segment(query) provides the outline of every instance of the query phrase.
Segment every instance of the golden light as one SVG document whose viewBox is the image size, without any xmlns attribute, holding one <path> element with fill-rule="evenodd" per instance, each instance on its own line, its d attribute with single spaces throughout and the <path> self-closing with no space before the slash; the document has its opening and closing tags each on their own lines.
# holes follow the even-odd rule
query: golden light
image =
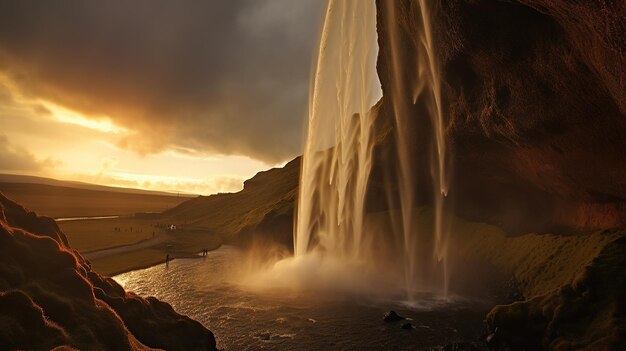
<svg viewBox="0 0 626 351">
<path fill-rule="evenodd" d="M 107 117 L 93 118 L 87 117 L 82 114 L 47 101 L 42 103 L 51 113 L 51 117 L 60 122 L 70 124 L 76 125 L 106 133 L 120 134 L 124 134 L 128 132 L 128 130 L 115 124 Z"/>
</svg>

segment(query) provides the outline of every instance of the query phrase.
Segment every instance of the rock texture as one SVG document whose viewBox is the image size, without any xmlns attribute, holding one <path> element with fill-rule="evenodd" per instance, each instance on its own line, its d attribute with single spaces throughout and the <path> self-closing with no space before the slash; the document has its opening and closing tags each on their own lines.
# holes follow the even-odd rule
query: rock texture
<svg viewBox="0 0 626 351">
<path fill-rule="evenodd" d="M 516 302 L 510 305 L 497 306 L 486 316 L 489 329 L 489 345 L 492 349 L 559 350 L 626 350 L 626 310 L 623 304 L 623 297 L 626 292 L 626 279 L 624 275 L 626 264 L 626 234 L 623 230 L 620 237 L 606 245 L 593 261 L 580 270 L 573 280 L 547 293 L 532 296 L 524 301 Z"/>
<path fill-rule="evenodd" d="M 38 350 L 58 349 L 107 350 L 141 350 L 156 349 L 179 350 L 216 350 L 214 335 L 198 322 L 175 312 L 170 305 L 152 298 L 145 299 L 126 291 L 113 280 L 93 272 L 88 262 L 76 251 L 70 248 L 64 235 L 51 218 L 38 216 L 0 194 L 0 349 L 7 350 L 19 349 Z"/>
<path fill-rule="evenodd" d="M 583 235 L 529 234 L 511 237 L 495 226 L 455 219 L 454 227 L 463 235 L 454 242 L 453 272 L 452 284 L 460 284 L 463 277 L 472 277 L 464 283 L 471 286 L 482 280 L 479 276 L 486 266 L 496 267 L 513 278 L 523 297 L 512 304 L 495 306 L 486 318 L 488 328 L 487 341 L 491 350 L 621 350 L 626 348 L 626 311 L 623 304 L 623 297 L 626 293 L 626 229 L 605 230 Z"/>
<path fill-rule="evenodd" d="M 626 2 L 619 0 L 573 1 L 557 0 L 524 0 L 502 1 L 480 0 L 429 1 L 434 40 L 433 45 L 441 78 L 445 133 L 449 148 L 451 191 L 456 213 L 465 217 L 499 224 L 514 232 L 569 230 L 586 230 L 626 225 L 626 11 Z M 420 101 L 413 103 L 412 88 L 418 85 L 420 78 L 415 66 L 419 50 L 421 18 L 419 0 L 381 1 L 377 2 L 380 53 L 378 67 L 384 95 L 381 109 L 388 119 L 398 110 L 406 111 L 416 119 L 417 156 L 429 148 L 431 127 L 422 112 Z M 394 76 L 392 66 L 393 39 L 401 49 L 396 51 L 403 65 L 401 78 Z M 428 174 L 420 174 L 422 187 L 417 193 L 429 193 Z M 418 170 L 429 170 L 428 164 L 416 160 Z M 395 14 L 393 22 L 384 15 L 391 7 Z M 400 101 L 400 107 L 390 105 L 392 100 Z M 417 194 L 424 202 L 428 202 L 428 196 Z M 399 83 L 406 91 L 394 89 Z"/>
</svg>

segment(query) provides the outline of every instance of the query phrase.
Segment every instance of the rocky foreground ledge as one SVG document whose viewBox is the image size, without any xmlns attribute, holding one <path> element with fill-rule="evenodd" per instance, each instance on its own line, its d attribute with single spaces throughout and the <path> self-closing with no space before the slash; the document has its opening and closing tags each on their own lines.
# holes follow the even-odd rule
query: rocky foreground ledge
<svg viewBox="0 0 626 351">
<path fill-rule="evenodd" d="M 143 298 L 125 290 L 111 278 L 104 277 L 91 270 L 90 264 L 75 250 L 69 247 L 66 237 L 51 218 L 38 216 L 0 194 L 0 350 L 25 349 L 45 349 L 134 350 L 166 349 L 171 350 L 216 350 L 216 342 L 213 334 L 200 323 L 174 311 L 170 305 L 151 297 Z"/>
</svg>

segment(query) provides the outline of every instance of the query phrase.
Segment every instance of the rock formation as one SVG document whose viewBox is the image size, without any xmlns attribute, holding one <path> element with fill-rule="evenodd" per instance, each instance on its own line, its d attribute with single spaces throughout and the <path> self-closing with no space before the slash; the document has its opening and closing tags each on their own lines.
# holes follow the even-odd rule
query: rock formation
<svg viewBox="0 0 626 351">
<path fill-rule="evenodd" d="M 626 4 L 620 0 L 576 1 L 550 0 L 486 1 L 488 0 L 429 1 L 434 44 L 441 80 L 446 139 L 449 145 L 450 191 L 457 215 L 504 226 L 511 232 L 546 231 L 577 231 L 622 226 L 626 225 L 626 77 Z M 377 1 L 380 52 L 378 66 L 384 96 L 381 108 L 386 119 L 395 113 L 390 101 L 394 99 L 417 120 L 417 153 L 428 147 L 430 127 L 419 102 L 413 103 L 411 88 L 419 84 L 419 75 L 414 66 L 419 48 L 418 30 L 421 20 L 419 0 L 381 1 Z M 392 52 L 389 33 L 393 29 L 402 49 L 397 52 L 404 64 L 401 78 L 394 77 L 390 63 Z M 423 180 L 417 195 L 426 204 L 430 185 Z M 429 164 L 420 164 L 418 153 L 416 162 L 424 174 L 421 178 L 428 179 Z M 384 14 L 391 5 L 396 17 L 388 24 Z M 407 91 L 396 91 L 396 79 L 402 79 Z"/>
<path fill-rule="evenodd" d="M 213 334 L 198 322 L 175 312 L 170 305 L 153 298 L 143 298 L 126 291 L 112 279 L 93 272 L 88 262 L 75 250 L 69 246 L 65 237 L 52 218 L 38 216 L 0 194 L 0 349 L 6 350 L 21 349 L 33 349 L 130 350 L 166 349 L 171 350 L 215 350 L 216 343 Z"/>
</svg>

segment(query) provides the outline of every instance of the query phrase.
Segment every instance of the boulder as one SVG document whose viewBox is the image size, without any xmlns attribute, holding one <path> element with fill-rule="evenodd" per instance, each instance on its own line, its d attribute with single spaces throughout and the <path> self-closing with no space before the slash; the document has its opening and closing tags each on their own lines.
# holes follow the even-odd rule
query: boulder
<svg viewBox="0 0 626 351">
<path fill-rule="evenodd" d="M 386 322 L 391 323 L 400 321 L 401 320 L 405 320 L 406 318 L 399 315 L 395 312 L 396 311 L 391 310 L 387 313 L 386 313 L 383 319 L 385 323 Z"/>
</svg>

